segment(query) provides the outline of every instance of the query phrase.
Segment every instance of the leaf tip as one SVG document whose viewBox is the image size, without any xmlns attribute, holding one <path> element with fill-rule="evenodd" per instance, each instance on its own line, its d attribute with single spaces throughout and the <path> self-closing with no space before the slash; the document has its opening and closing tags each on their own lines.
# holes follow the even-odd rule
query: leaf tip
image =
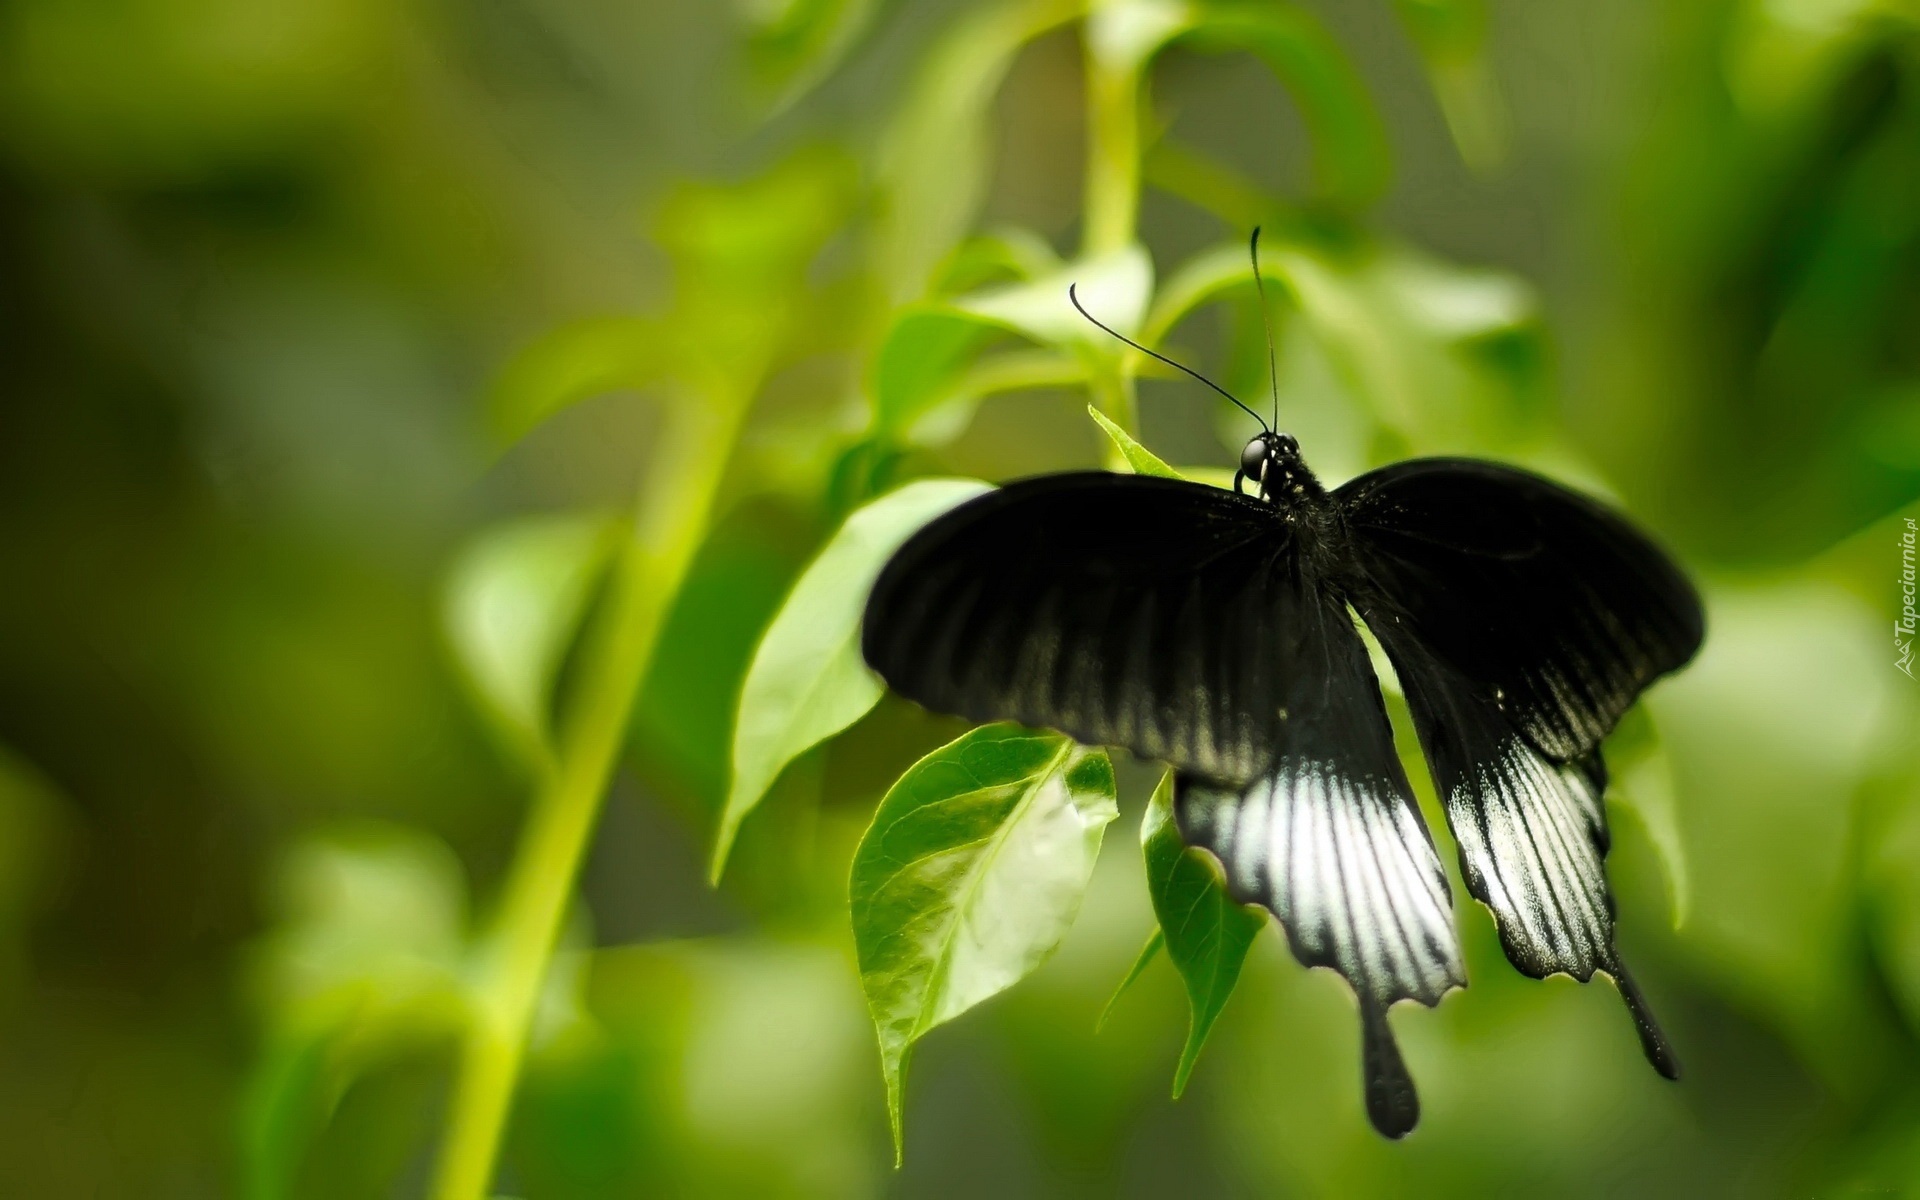
<svg viewBox="0 0 1920 1200">
<path fill-rule="evenodd" d="M 886 1076 L 887 1106 L 894 1156 L 894 1168 L 899 1171 L 904 1165 L 904 1128 L 902 1092 L 904 1061 L 887 1062 L 883 1066 Z"/>
<path fill-rule="evenodd" d="M 1211 1021 L 1202 1023 L 1197 1012 L 1193 1017 L 1188 1037 L 1175 1070 L 1171 1094 L 1173 1100 L 1179 1101 L 1187 1087 L 1210 1029 Z"/>
<path fill-rule="evenodd" d="M 761 795 L 748 796 L 737 785 L 730 788 L 715 830 L 713 846 L 707 869 L 707 881 L 710 887 L 718 888 L 745 814 L 760 802 Z"/>
<path fill-rule="evenodd" d="M 1105 1004 L 1094 1025 L 1095 1035 L 1100 1033 L 1123 997 L 1160 952 L 1164 944 L 1164 931 L 1156 924 L 1155 929 L 1136 957 L 1134 962 Z"/>
<path fill-rule="evenodd" d="M 708 864 L 707 881 L 709 887 L 717 889 L 721 883 L 733 840 L 732 832 L 724 823 L 717 834 L 715 844 Z"/>
</svg>

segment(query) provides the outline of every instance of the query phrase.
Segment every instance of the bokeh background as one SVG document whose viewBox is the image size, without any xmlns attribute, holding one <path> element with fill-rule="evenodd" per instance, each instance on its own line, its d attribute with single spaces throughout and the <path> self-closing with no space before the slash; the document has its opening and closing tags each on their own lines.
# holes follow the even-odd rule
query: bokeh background
<svg viewBox="0 0 1920 1200">
<path fill-rule="evenodd" d="M 1167 1098 L 1186 1002 L 1163 960 L 1093 1029 L 1151 923 L 1134 832 L 1154 772 L 1121 762 L 1122 806 L 1074 931 L 1038 974 L 923 1042 L 909 1083 L 905 1166 L 893 1170 L 879 1073 L 846 925 L 850 852 L 890 780 L 960 728 L 893 701 L 785 772 L 714 890 L 705 880 L 743 668 L 793 576 L 852 505 L 898 481 L 937 473 L 998 479 L 1103 461 L 1082 389 L 1054 386 L 1015 336 L 900 329 L 915 302 L 1045 272 L 1082 243 L 1089 55 L 1069 4 L 834 0 L 14 0 L 0 14 L 0 1193 L 26 1197 L 416 1197 L 432 1189 L 473 973 L 526 826 L 544 723 L 596 664 L 559 609 L 591 628 L 599 563 L 639 501 L 643 523 L 686 465 L 674 420 L 724 408 L 742 427 L 707 454 L 713 502 L 640 688 L 542 998 L 494 1189 L 511 1196 L 1874 1196 L 1920 1194 L 1920 686 L 1895 668 L 1902 532 L 1920 494 L 1920 12 L 1901 0 L 1310 1 L 1249 7 L 1326 34 L 1287 65 L 1294 91 L 1229 38 L 1178 40 L 1147 69 L 1138 234 L 1161 279 L 1260 220 L 1301 255 L 1277 301 L 1283 418 L 1325 477 L 1413 453 L 1459 449 L 1529 462 L 1619 500 L 1689 564 L 1710 604 L 1707 649 L 1620 733 L 1612 860 L 1624 948 L 1689 1068 L 1678 1087 L 1654 1078 L 1607 983 L 1527 982 L 1506 967 L 1484 909 L 1461 903 L 1472 987 L 1394 1019 L 1426 1104 L 1422 1128 L 1390 1145 L 1364 1123 L 1350 997 L 1264 935 L 1183 1100 Z M 1193 384 L 1142 380 L 1138 431 L 1169 462 L 1224 466 L 1248 430 Z M 1258 315 L 1240 286 L 1174 323 L 1168 344 L 1259 396 Z M 463 616 L 502 562 L 528 575 L 522 670 L 487 659 Z M 1035 368 L 978 403 L 954 379 L 981 353 Z M 1378 128 L 1314 110 L 1349 68 Z"/>
</svg>

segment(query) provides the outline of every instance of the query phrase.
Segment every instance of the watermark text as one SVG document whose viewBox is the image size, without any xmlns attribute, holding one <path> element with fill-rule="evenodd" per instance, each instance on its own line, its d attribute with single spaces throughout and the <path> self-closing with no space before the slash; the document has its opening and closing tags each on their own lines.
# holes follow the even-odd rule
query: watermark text
<svg viewBox="0 0 1920 1200">
<path fill-rule="evenodd" d="M 1916 615 L 1916 518 L 1909 517 L 1904 519 L 1904 529 L 1901 535 L 1901 570 L 1900 577 L 1901 609 L 1894 626 L 1894 638 L 1897 669 L 1914 679 L 1916 625 L 1920 620 Z"/>
</svg>

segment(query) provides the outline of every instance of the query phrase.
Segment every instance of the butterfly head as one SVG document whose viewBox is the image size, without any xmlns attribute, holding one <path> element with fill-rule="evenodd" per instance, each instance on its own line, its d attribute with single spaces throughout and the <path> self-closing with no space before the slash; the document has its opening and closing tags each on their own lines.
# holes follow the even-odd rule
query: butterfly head
<svg viewBox="0 0 1920 1200">
<path fill-rule="evenodd" d="M 1278 431 L 1265 431 L 1252 438 L 1243 448 L 1240 458 L 1240 471 L 1248 479 L 1258 484 L 1262 497 L 1277 499 L 1320 493 L 1320 487 L 1300 456 L 1297 440 L 1290 434 Z"/>
</svg>

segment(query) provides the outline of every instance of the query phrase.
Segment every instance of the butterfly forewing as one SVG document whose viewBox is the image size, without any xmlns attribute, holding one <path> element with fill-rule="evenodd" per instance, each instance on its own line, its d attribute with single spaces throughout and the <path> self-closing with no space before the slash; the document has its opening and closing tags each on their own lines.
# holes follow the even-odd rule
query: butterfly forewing
<svg viewBox="0 0 1920 1200">
<path fill-rule="evenodd" d="M 1622 518 L 1595 502 L 1521 470 L 1475 460 L 1423 459 L 1394 464 L 1355 479 L 1334 493 L 1346 512 L 1353 556 L 1376 601 L 1369 625 L 1387 623 L 1407 634 L 1494 701 L 1533 743 L 1557 762 L 1573 761 L 1597 747 L 1642 689 L 1689 659 L 1700 644 L 1704 623 L 1697 594 L 1666 556 Z"/>
<path fill-rule="evenodd" d="M 1086 743 L 1121 746 L 1216 780 L 1249 781 L 1272 759 L 1279 667 L 1292 651 L 1282 644 L 1292 624 L 1272 581 L 1293 557 L 1290 533 L 1270 507 L 1222 490 L 1172 479 L 1084 472 L 1017 482 L 952 510 L 910 539 L 882 573 L 870 597 L 863 624 L 863 655 L 895 691 L 930 708 L 980 721 L 1010 720 L 1061 730 Z"/>
</svg>

